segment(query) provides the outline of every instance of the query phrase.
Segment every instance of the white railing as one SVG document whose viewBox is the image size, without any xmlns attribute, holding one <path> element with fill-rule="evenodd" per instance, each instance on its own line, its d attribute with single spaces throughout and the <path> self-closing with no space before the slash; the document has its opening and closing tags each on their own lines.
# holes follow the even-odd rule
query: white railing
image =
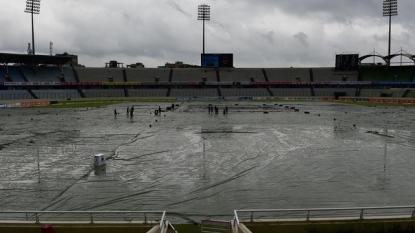
<svg viewBox="0 0 415 233">
<path fill-rule="evenodd" d="M 60 220 L 64 219 L 65 222 L 68 222 L 76 220 L 81 221 L 87 221 L 92 224 L 99 215 L 103 220 L 101 221 L 125 221 L 130 222 L 134 220 L 132 214 L 137 214 L 141 215 L 141 221 L 147 224 L 149 216 L 157 215 L 161 214 L 161 218 L 155 219 L 153 220 L 159 223 L 161 229 L 166 228 L 166 211 L 0 211 L 0 221 L 4 220 L 13 221 L 31 221 L 34 217 L 35 223 L 40 223 L 42 217 L 42 221 L 46 221 Z"/>
<path fill-rule="evenodd" d="M 264 220 L 268 217 L 274 221 L 283 221 L 281 220 L 290 221 L 310 221 L 311 218 L 317 219 L 318 218 L 331 219 L 336 218 L 345 219 L 349 218 L 354 219 L 374 218 L 397 217 L 408 217 L 415 218 L 415 205 L 411 206 L 395 206 L 373 207 L 363 207 L 341 208 L 321 208 L 299 209 L 256 209 L 234 210 L 234 227 L 237 231 L 241 220 L 238 214 L 250 213 L 249 221 L 254 222 L 254 213 L 273 213 L 266 216 L 258 216 L 258 219 Z"/>
</svg>

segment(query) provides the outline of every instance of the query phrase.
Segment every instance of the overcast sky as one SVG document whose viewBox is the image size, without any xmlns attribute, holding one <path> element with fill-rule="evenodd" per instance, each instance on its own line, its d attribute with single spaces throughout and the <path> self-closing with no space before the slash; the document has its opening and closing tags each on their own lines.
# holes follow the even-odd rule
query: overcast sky
<svg viewBox="0 0 415 233">
<path fill-rule="evenodd" d="M 40 14 L 34 16 L 36 54 L 49 54 L 49 43 L 53 41 L 53 54 L 66 52 L 78 55 L 80 63 L 90 67 L 102 67 L 111 60 L 116 60 L 124 65 L 141 62 L 147 67 L 156 67 L 169 62 L 182 61 L 189 64 L 200 65 L 200 55 L 202 51 L 202 21 L 197 20 L 198 5 L 206 4 L 211 6 L 211 20 L 205 23 L 205 53 L 234 53 L 234 67 L 322 67 L 334 66 L 334 54 L 339 53 L 357 53 L 364 55 L 376 51 L 383 55 L 388 54 L 388 17 L 382 17 L 383 0 L 208 0 L 204 1 L 186 0 L 42 0 Z M 0 53 L 26 53 L 28 43 L 32 42 L 31 15 L 24 12 L 26 0 L 0 0 Z M 415 0 L 398 0 L 398 16 L 392 17 L 392 53 L 402 50 L 415 54 Z M 373 58 L 366 61 L 372 62 Z"/>
</svg>

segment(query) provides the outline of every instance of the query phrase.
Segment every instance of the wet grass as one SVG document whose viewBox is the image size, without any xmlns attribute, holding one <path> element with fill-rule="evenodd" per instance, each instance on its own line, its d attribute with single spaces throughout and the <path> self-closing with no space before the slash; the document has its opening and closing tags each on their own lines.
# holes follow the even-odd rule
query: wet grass
<svg viewBox="0 0 415 233">
<path fill-rule="evenodd" d="M 175 224 L 173 225 L 177 232 L 184 233 L 201 233 L 200 226 L 192 224 Z"/>
<path fill-rule="evenodd" d="M 35 106 L 30 108 L 74 108 L 97 107 L 103 107 L 123 103 L 138 103 L 142 102 L 146 103 L 151 102 L 167 102 L 171 103 L 176 102 L 184 102 L 171 99 L 144 99 L 122 100 L 102 100 L 96 99 L 94 100 L 79 100 L 61 101 L 57 104 L 41 106 Z M 396 106 L 403 107 L 401 106 L 410 107 L 414 107 L 415 104 L 399 103 L 391 103 L 369 102 L 357 102 L 335 101 L 310 101 L 313 102 L 330 102 L 342 104 L 349 104 L 365 106 L 371 107 L 384 106 L 389 106 L 393 107 Z M 306 100 L 247 100 L 246 102 L 278 103 L 293 102 L 311 102 Z M 195 101 L 186 101 L 189 102 L 210 102 L 214 101 L 223 102 L 240 102 L 237 100 L 199 100 Z"/>
<path fill-rule="evenodd" d="M 415 104 L 399 103 L 388 103 L 370 102 L 337 102 L 339 103 L 348 104 L 364 106 L 373 107 L 381 106 L 392 107 L 415 107 Z"/>
<path fill-rule="evenodd" d="M 343 104 L 348 104 L 365 106 L 372 107 L 382 106 L 399 107 L 415 107 L 415 104 L 407 103 L 394 103 L 374 102 L 355 102 L 349 101 L 351 102 L 345 101 L 323 101 L 297 100 L 251 100 L 249 101 L 256 102 L 268 102 L 275 103 L 294 102 L 299 103 L 299 102 L 303 103 L 314 102 L 312 103 L 319 102 L 329 102 Z M 234 101 L 229 101 L 232 102 L 236 102 Z"/>
<path fill-rule="evenodd" d="M 143 100 L 137 99 L 139 100 L 124 100 L 120 101 L 114 100 L 100 100 L 78 101 L 59 101 L 58 104 L 47 105 L 41 106 L 35 106 L 29 108 L 75 108 L 96 107 L 103 107 L 121 103 L 150 102 L 175 102 L 175 100 L 157 99 L 141 99 Z"/>
<path fill-rule="evenodd" d="M 121 103 L 122 102 L 112 101 L 104 101 L 100 102 L 95 101 L 93 102 L 66 102 L 50 105 L 34 107 L 37 108 L 75 108 L 94 107 L 102 107 L 115 104 Z"/>
<path fill-rule="evenodd" d="M 337 101 L 339 100 L 331 101 L 322 101 L 314 100 L 316 101 L 304 100 L 252 100 L 250 101 L 261 102 L 282 102 L 280 103 L 289 102 L 300 102 L 304 103 L 311 102 L 329 102 L 343 104 L 348 104 L 365 106 L 372 107 L 382 106 L 401 107 L 415 107 L 415 104 L 407 103 L 396 103 L 376 102 L 365 102 L 341 101 Z"/>
</svg>

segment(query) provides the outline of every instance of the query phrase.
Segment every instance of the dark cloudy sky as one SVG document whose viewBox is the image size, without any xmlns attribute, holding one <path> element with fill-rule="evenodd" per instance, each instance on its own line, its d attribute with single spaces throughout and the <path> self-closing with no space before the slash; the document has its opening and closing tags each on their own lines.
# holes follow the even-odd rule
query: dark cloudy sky
<svg viewBox="0 0 415 233">
<path fill-rule="evenodd" d="M 387 56 L 388 38 L 388 17 L 382 17 L 383 0 L 209 0 L 203 1 L 185 0 L 42 0 L 40 14 L 35 16 L 35 36 L 36 54 L 49 54 L 49 43 L 53 41 L 53 54 L 66 52 L 79 55 L 79 62 L 89 67 L 102 67 L 112 59 L 125 64 L 141 62 L 147 67 L 156 67 L 167 62 L 181 61 L 191 64 L 200 65 L 200 54 L 202 50 L 202 21 L 197 21 L 198 5 L 206 4 L 211 6 L 211 21 L 206 21 L 206 53 L 234 53 L 234 67 L 289 67 L 334 66 L 334 54 L 339 53 L 357 53 L 364 55 L 375 51 Z M 0 0 L 0 53 L 26 53 L 28 43 L 31 43 L 31 15 L 24 12 L 26 0 Z M 400 51 L 401 47 L 409 53 L 415 54 L 415 0 L 398 0 L 398 9 L 399 15 L 392 18 L 392 53 Z"/>
</svg>

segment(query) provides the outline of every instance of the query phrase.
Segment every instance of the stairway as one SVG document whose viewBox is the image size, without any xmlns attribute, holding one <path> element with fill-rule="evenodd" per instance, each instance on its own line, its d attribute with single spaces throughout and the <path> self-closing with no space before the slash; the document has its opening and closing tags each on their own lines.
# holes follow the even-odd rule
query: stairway
<svg viewBox="0 0 415 233">
<path fill-rule="evenodd" d="M 31 96 L 35 99 L 39 99 L 39 96 L 38 98 L 32 90 L 27 90 Z"/>
<path fill-rule="evenodd" d="M 230 221 L 226 221 L 210 220 L 202 220 L 201 225 L 201 233 L 231 233 L 232 231 L 232 226 Z"/>
</svg>

